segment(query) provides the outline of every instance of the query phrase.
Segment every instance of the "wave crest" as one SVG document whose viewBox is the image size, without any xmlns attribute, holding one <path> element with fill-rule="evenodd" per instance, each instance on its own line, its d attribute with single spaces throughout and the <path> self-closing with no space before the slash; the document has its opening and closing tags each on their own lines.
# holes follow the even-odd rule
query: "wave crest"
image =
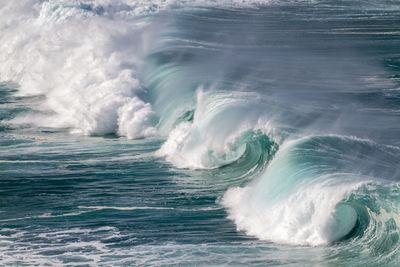
<svg viewBox="0 0 400 267">
<path fill-rule="evenodd" d="M 358 199 L 352 199 L 353 194 L 357 196 L 362 188 L 376 180 L 365 166 L 372 162 L 376 162 L 378 158 L 388 160 L 394 156 L 390 147 L 380 147 L 370 141 L 340 136 L 313 136 L 294 141 L 290 141 L 283 145 L 262 175 L 247 186 L 242 188 L 238 187 L 229 189 L 222 199 L 222 204 L 228 208 L 229 216 L 235 223 L 238 229 L 264 240 L 280 243 L 298 245 L 309 245 L 314 246 L 328 244 L 348 237 L 356 227 L 360 227 L 362 236 L 369 223 L 368 219 L 364 220 L 359 219 L 364 216 L 362 211 L 375 205 L 392 209 L 387 204 L 377 203 L 381 197 L 370 203 L 363 203 Z M 348 156 L 353 149 L 366 153 L 358 158 L 353 158 Z M 390 177 L 381 172 L 381 178 L 389 179 Z M 374 166 L 374 170 L 382 169 L 382 166 Z M 360 210 L 359 206 L 365 207 Z"/>
<path fill-rule="evenodd" d="M 205 92 L 200 88 L 197 92 L 197 102 L 193 122 L 183 122 L 176 126 L 170 133 L 166 141 L 158 152 L 158 156 L 164 156 L 169 161 L 179 168 L 204 169 L 218 168 L 236 161 L 243 156 L 253 137 L 249 132 L 261 131 L 266 136 L 271 136 L 271 131 L 268 124 L 262 122 L 258 113 L 262 109 L 256 108 L 261 104 L 256 94 L 240 92 Z M 271 139 L 268 149 L 272 151 L 272 147 L 278 143 Z"/>
</svg>

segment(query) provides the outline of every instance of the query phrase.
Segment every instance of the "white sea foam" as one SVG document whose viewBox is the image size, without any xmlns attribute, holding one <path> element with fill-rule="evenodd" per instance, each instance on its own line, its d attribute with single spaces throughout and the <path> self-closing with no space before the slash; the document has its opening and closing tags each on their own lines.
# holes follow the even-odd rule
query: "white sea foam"
<svg viewBox="0 0 400 267">
<path fill-rule="evenodd" d="M 343 237 L 353 229 L 357 219 L 357 214 L 352 207 L 340 203 L 352 190 L 357 188 L 358 184 L 350 185 L 344 185 L 328 186 L 325 184 L 308 185 L 307 187 L 300 188 L 286 199 L 271 202 L 262 200 L 262 190 L 256 184 L 243 188 L 233 188 L 227 191 L 223 199 L 223 203 L 229 210 L 229 218 L 233 220 L 236 224 L 238 229 L 264 240 L 285 244 L 302 245 L 309 245 L 313 246 L 327 244 Z"/>
<path fill-rule="evenodd" d="M 8 266 L 14 266 L 23 264 L 33 266 L 59 266 L 63 265 L 74 266 L 163 266 L 180 266 L 199 265 L 199 255 L 207 255 L 201 262 L 208 266 L 211 262 L 215 265 L 246 265 L 250 258 L 254 264 L 254 256 L 258 255 L 257 260 L 260 264 L 271 261 L 273 256 L 276 262 L 280 261 L 279 256 L 270 253 L 271 249 L 269 244 L 254 243 L 254 241 L 242 242 L 240 246 L 236 244 L 227 244 L 223 245 L 210 243 L 184 244 L 178 244 L 171 242 L 160 242 L 156 244 L 140 244 L 133 246 L 115 246 L 116 242 L 124 239 L 135 243 L 135 238 L 126 233 L 122 233 L 112 227 L 101 227 L 92 229 L 73 228 L 66 231 L 48 231 L 42 234 L 34 235 L 28 231 L 8 229 L 4 231 L 0 230 L 0 264 Z M 13 233 L 5 235 L 7 231 Z M 261 250 L 265 253 L 257 254 Z M 69 242 L 62 242 L 69 239 Z"/>
<path fill-rule="evenodd" d="M 35 109 L 44 110 L 44 114 L 25 114 L 16 118 L 11 122 L 35 124 L 41 126 L 71 128 L 73 133 L 96 134 L 118 133 L 129 138 L 139 138 L 154 135 L 153 112 L 150 104 L 143 101 L 138 95 L 146 93 L 137 78 L 137 71 L 143 58 L 146 54 L 145 50 L 151 47 L 151 39 L 157 30 L 155 25 L 140 21 L 131 21 L 115 18 L 109 13 L 114 9 L 109 6 L 108 15 L 98 16 L 100 3 L 91 1 L 48 1 L 38 4 L 28 1 L 13 4 L 8 3 L 1 9 L 1 13 L 12 12 L 13 16 L 7 16 L 0 21 L 3 34 L 0 38 L 0 59 L 3 63 L 0 67 L 0 80 L 11 80 L 19 83 L 19 95 L 43 95 L 47 98 L 43 104 Z M 115 13 L 121 13 L 122 6 L 117 4 Z M 83 5 L 93 3 L 87 7 Z"/>
<path fill-rule="evenodd" d="M 300 139 L 300 141 L 290 141 L 282 145 L 280 150 L 262 175 L 248 186 L 231 188 L 225 194 L 221 202 L 228 210 L 230 219 L 234 221 L 238 229 L 261 239 L 279 243 L 298 245 L 307 245 L 314 246 L 328 244 L 345 236 L 353 229 L 357 220 L 357 212 L 349 205 L 342 202 L 355 190 L 368 181 L 367 177 L 359 177 L 346 173 L 336 173 L 330 170 L 324 173 L 324 167 L 310 164 L 311 160 L 322 152 L 311 152 L 306 149 L 302 150 L 299 146 L 303 142 L 307 143 L 307 139 Z"/>
</svg>

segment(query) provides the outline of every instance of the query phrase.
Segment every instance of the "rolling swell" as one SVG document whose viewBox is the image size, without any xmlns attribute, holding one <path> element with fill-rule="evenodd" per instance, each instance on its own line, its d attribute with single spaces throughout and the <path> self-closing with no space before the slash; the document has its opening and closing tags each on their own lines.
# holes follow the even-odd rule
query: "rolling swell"
<svg viewBox="0 0 400 267">
<path fill-rule="evenodd" d="M 398 186 L 396 182 L 397 174 L 387 167 L 397 162 L 399 151 L 397 147 L 381 145 L 367 139 L 337 135 L 316 135 L 290 139 L 283 130 L 280 137 L 268 127 L 268 123 L 263 123 L 262 114 L 251 112 L 255 106 L 257 111 L 263 110 L 257 104 L 259 100 L 257 94 L 237 93 L 208 90 L 201 87 L 195 91 L 195 111 L 186 111 L 180 116 L 173 116 L 178 121 L 172 128 L 167 140 L 157 153 L 180 168 L 199 169 L 218 169 L 220 176 L 233 183 L 233 177 L 251 177 L 254 181 L 245 187 L 228 189 L 221 202 L 228 210 L 229 216 L 235 223 L 238 229 L 263 240 L 292 245 L 328 245 L 343 251 L 358 253 L 365 252 L 367 244 L 369 252 L 382 253 L 381 258 L 376 262 L 386 262 L 393 255 L 391 250 L 398 248 L 398 207 L 388 203 L 395 200 L 391 198 L 385 204 L 380 201 L 394 194 L 386 194 L 379 191 L 392 189 Z M 365 197 L 373 192 L 380 192 L 375 198 Z M 392 232 L 389 237 L 385 235 L 387 231 Z"/>
<path fill-rule="evenodd" d="M 225 194 L 221 202 L 228 210 L 229 218 L 235 222 L 237 229 L 263 240 L 284 244 L 308 246 L 331 246 L 331 253 L 350 253 L 368 259 L 368 253 L 383 253 L 376 261 L 383 263 L 393 261 L 392 249 L 397 250 L 398 225 L 394 224 L 398 210 L 395 197 L 387 203 L 380 202 L 388 196 L 373 188 L 397 188 L 398 172 L 394 167 L 399 157 L 398 147 L 384 146 L 383 132 L 398 131 L 387 125 L 380 129 L 381 122 L 366 128 L 363 122 L 372 115 L 362 111 L 377 105 L 383 108 L 389 99 L 385 98 L 372 104 L 362 97 L 380 92 L 373 83 L 366 85 L 341 72 L 340 61 L 329 58 L 322 62 L 298 48 L 295 42 L 278 37 L 278 43 L 282 39 L 294 46 L 295 56 L 291 53 L 281 55 L 265 65 L 249 55 L 254 64 L 260 64 L 264 67 L 278 69 L 278 73 L 293 72 L 291 76 L 280 79 L 277 75 L 261 89 L 253 86 L 252 73 L 246 76 L 240 69 L 243 64 L 239 57 L 229 60 L 234 67 L 225 69 L 225 74 L 233 84 L 228 83 L 207 73 L 199 80 L 198 73 L 205 67 L 214 68 L 207 63 L 208 55 L 214 56 L 213 63 L 221 59 L 212 52 L 219 49 L 217 43 L 194 40 L 192 34 L 186 34 L 193 38 L 167 40 L 164 52 L 158 52 L 151 58 L 163 67 L 158 69 L 160 79 L 153 84 L 167 95 L 173 92 L 192 92 L 182 98 L 189 107 L 170 117 L 171 112 L 160 112 L 173 121 L 165 124 L 169 135 L 159 154 L 180 168 L 204 169 L 224 168 L 238 163 L 242 158 L 252 158 L 250 150 L 246 150 L 242 145 L 244 140 L 250 147 L 249 140 L 239 138 L 247 133 L 261 131 L 279 146 L 279 151 L 265 157 L 262 169 L 249 175 L 253 181 L 246 186 L 230 188 Z M 304 59 L 306 67 L 315 76 L 297 77 L 301 71 L 294 66 L 282 67 L 280 62 L 290 62 L 292 57 Z M 365 66 L 357 65 L 365 60 L 355 56 L 352 61 L 358 70 L 363 69 L 368 73 L 381 72 L 372 65 Z M 174 124 L 175 118 L 180 118 L 189 111 L 194 113 L 187 122 Z M 319 110 L 317 118 L 307 110 L 311 104 Z M 322 78 L 328 70 L 333 70 L 332 82 Z M 360 99 L 350 104 L 348 94 L 359 95 Z M 376 193 L 367 203 L 365 190 Z M 320 83 L 325 91 L 317 89 L 312 91 L 315 82 Z M 301 84 L 296 88 L 291 88 L 292 78 Z M 181 103 L 172 101 L 172 106 L 185 107 Z M 243 77 L 235 73 L 244 74 L 246 83 L 242 88 Z M 182 53 L 176 51 L 175 47 L 184 48 Z M 368 139 L 368 135 L 380 141 L 376 142 Z M 180 62 L 177 66 L 167 64 L 170 62 Z M 178 80 L 182 86 L 174 89 Z M 302 82 L 308 85 L 307 89 L 301 87 Z M 385 231 L 394 232 L 387 237 Z M 359 77 L 353 71 L 350 76 Z M 163 110 L 163 99 L 159 106 Z M 212 82 L 203 84 L 209 78 Z M 201 84 L 192 83 L 201 80 Z M 232 43 L 238 41 L 233 37 Z M 323 42 L 322 47 L 329 46 Z M 207 59 L 200 59 L 202 55 Z M 336 52 L 326 48 L 330 52 Z"/>
</svg>

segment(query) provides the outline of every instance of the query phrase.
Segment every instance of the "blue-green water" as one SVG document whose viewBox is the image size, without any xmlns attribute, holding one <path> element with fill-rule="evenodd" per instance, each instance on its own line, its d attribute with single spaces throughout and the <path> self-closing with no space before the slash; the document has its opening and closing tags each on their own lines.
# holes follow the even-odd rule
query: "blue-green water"
<svg viewBox="0 0 400 267">
<path fill-rule="evenodd" d="M 400 72 L 400 4 L 396 1 L 213 1 L 175 2 L 121 1 L 117 3 L 97 0 L 61 1 L 53 0 L 41 1 L 27 0 L 15 2 L 0 1 L 0 266 L 213 266 L 217 265 L 258 266 L 397 266 L 400 260 Z"/>
</svg>

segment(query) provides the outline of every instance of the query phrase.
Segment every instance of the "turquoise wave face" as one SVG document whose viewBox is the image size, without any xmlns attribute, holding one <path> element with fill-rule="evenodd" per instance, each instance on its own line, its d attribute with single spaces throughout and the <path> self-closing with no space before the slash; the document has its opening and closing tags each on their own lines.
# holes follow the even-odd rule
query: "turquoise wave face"
<svg viewBox="0 0 400 267">
<path fill-rule="evenodd" d="M 122 1 L 115 3 L 94 0 L 62 1 L 53 0 L 43 1 L 24 0 L 16 2 L 4 1 L 0 6 L 0 157 L 0 265 L 139 265 L 143 266 L 162 265 L 245 265 L 354 265 L 395 266 L 399 263 L 400 206 L 399 191 L 400 133 L 399 54 L 399 9 L 396 1 L 310 1 L 245 1 L 193 1 Z"/>
<path fill-rule="evenodd" d="M 265 240 L 269 241 L 299 245 L 314 245 L 329 244 L 341 240 L 347 240 L 348 236 L 355 237 L 356 228 L 366 229 L 370 223 L 376 223 L 376 216 L 369 213 L 371 206 L 379 206 L 383 213 L 387 211 L 396 215 L 398 206 L 381 205 L 378 197 L 369 203 L 365 203 L 359 193 L 372 185 L 383 187 L 397 186 L 397 183 L 389 183 L 390 176 L 384 177 L 386 170 L 386 163 L 395 160 L 398 153 L 398 148 L 382 147 L 369 141 L 340 136 L 313 136 L 285 143 L 263 173 L 249 185 L 242 188 L 231 188 L 224 197 L 223 204 L 228 207 L 230 216 L 236 223 L 239 229 Z M 359 151 L 358 157 L 354 157 L 351 151 Z M 381 179 L 377 179 L 379 172 Z M 352 196 L 351 202 L 348 196 Z"/>
</svg>

